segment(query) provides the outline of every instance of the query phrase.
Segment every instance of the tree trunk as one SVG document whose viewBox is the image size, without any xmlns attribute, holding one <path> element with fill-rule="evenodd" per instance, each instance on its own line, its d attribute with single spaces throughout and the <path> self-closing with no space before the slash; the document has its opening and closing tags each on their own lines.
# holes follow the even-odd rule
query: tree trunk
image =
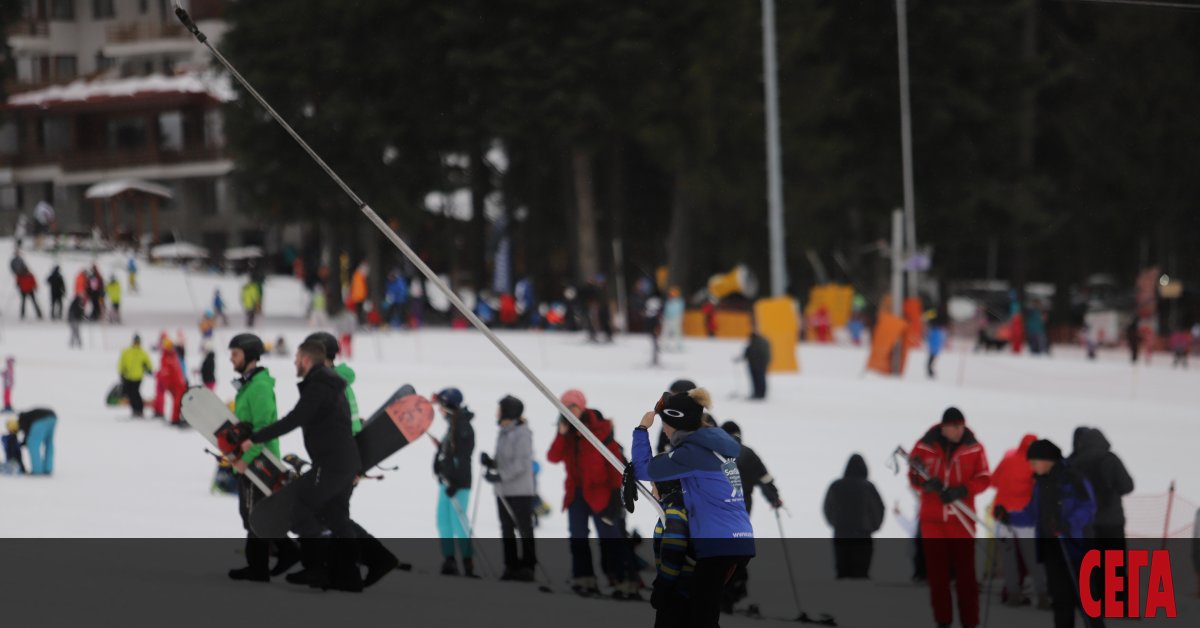
<svg viewBox="0 0 1200 628">
<path fill-rule="evenodd" d="M 1024 285 L 1027 279 L 1027 254 L 1028 236 L 1025 227 L 1028 217 L 1036 210 L 1031 185 L 1035 167 L 1037 87 L 1031 82 L 1021 90 L 1019 118 L 1018 173 L 1015 203 L 1016 209 L 1012 226 L 1012 263 L 1011 274 L 1012 284 L 1023 300 Z M 1034 0 L 1026 0 L 1021 57 L 1022 63 L 1031 66 L 1037 61 L 1037 21 L 1038 3 Z"/>
<path fill-rule="evenodd" d="M 690 259 L 690 201 L 688 185 L 685 176 L 681 173 L 676 173 L 673 185 L 671 220 L 667 244 L 668 258 L 668 287 L 679 287 L 685 296 L 690 291 L 687 284 Z"/>
<path fill-rule="evenodd" d="M 573 176 L 576 212 L 577 254 L 579 278 L 581 282 L 597 274 L 599 270 L 595 217 L 595 200 L 592 155 L 584 149 L 576 147 L 572 151 Z"/>
<path fill-rule="evenodd" d="M 469 169 L 472 213 L 468 243 L 470 249 L 469 258 L 472 262 L 470 270 L 475 289 L 481 291 L 490 285 L 488 274 L 488 261 L 489 255 L 487 234 L 488 222 L 485 213 L 485 200 L 490 191 L 490 180 L 488 167 L 485 160 L 485 149 L 482 142 L 474 142 L 471 148 Z"/>
</svg>

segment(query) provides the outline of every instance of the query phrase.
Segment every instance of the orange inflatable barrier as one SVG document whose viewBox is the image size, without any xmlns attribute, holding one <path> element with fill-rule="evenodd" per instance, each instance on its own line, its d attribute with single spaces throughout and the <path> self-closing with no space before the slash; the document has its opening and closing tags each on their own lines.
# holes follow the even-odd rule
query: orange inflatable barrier
<svg viewBox="0 0 1200 628">
<path fill-rule="evenodd" d="M 903 373 L 907 351 L 907 344 L 900 341 L 904 336 L 908 327 L 906 321 L 888 312 L 880 312 L 872 337 L 872 347 L 866 368 L 885 375 L 899 375 Z M 900 352 L 899 371 L 895 370 L 892 359 L 893 353 L 898 348 Z"/>
<path fill-rule="evenodd" d="M 771 361 L 767 371 L 773 373 L 788 372 L 799 372 L 800 368 L 796 351 L 799 335 L 798 303 L 790 297 L 759 299 L 754 305 L 754 311 L 759 333 L 767 339 L 771 346 Z"/>
</svg>

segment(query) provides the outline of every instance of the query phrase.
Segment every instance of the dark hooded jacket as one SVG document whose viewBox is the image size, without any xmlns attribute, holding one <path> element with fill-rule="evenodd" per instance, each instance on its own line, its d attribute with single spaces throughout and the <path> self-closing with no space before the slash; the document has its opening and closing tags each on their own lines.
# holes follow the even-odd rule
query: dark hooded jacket
<svg viewBox="0 0 1200 628">
<path fill-rule="evenodd" d="M 1072 468 L 1081 474 L 1089 481 L 1095 494 L 1096 506 L 1096 515 L 1092 525 L 1107 527 L 1125 526 L 1125 517 L 1122 504 L 1122 497 L 1134 491 L 1134 483 L 1119 457 L 1111 451 L 1111 445 L 1099 429 L 1081 427 L 1076 430 L 1074 437 L 1073 451 L 1068 460 Z"/>
<path fill-rule="evenodd" d="M 257 444 L 266 443 L 298 428 L 302 429 L 305 447 L 314 467 L 334 471 L 358 473 L 362 471 L 358 450 L 351 432 L 349 407 L 344 392 L 346 382 L 328 366 L 321 365 L 312 368 L 306 376 L 298 385 L 300 397 L 292 411 L 272 425 L 253 433 L 250 440 Z"/>
<path fill-rule="evenodd" d="M 744 488 L 744 495 L 747 511 L 752 511 L 753 490 L 760 486 L 769 503 L 773 504 L 779 501 L 779 492 L 774 483 L 774 479 L 768 471 L 761 459 L 753 449 L 741 443 L 741 439 L 735 436 L 735 440 L 741 445 L 741 451 L 737 457 L 737 464 Z"/>
<path fill-rule="evenodd" d="M 881 527 L 885 510 L 882 500 L 874 485 L 868 479 L 868 470 L 864 459 L 858 454 L 853 454 L 848 462 L 843 477 L 833 482 L 827 491 L 824 502 L 824 514 L 827 521 L 834 530 L 834 538 L 867 538 Z"/>
<path fill-rule="evenodd" d="M 771 358 L 771 348 L 769 342 L 761 334 L 753 333 L 750 337 L 742 357 L 748 362 L 751 367 L 759 370 L 766 369 L 770 362 Z"/>
<path fill-rule="evenodd" d="M 462 407 L 446 413 L 444 417 L 448 424 L 447 430 L 439 445 L 433 464 L 434 473 L 443 485 L 447 495 L 452 497 L 460 490 L 470 489 L 472 482 L 471 465 L 475 442 L 475 437 L 471 420 L 474 415 L 468 408 Z"/>
</svg>

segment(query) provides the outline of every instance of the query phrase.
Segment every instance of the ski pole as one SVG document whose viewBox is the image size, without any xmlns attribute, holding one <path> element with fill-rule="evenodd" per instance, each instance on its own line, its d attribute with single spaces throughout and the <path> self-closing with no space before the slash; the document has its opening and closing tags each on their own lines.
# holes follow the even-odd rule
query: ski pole
<svg viewBox="0 0 1200 628">
<path fill-rule="evenodd" d="M 1078 583 L 1079 579 L 1065 542 L 1061 536 L 1057 536 L 1056 538 L 1060 547 L 1064 561 L 1073 583 Z M 1078 610 L 1083 620 L 1083 624 L 1085 628 L 1091 628 L 1092 624 L 1091 619 L 1083 609 L 1081 604 L 1077 598 L 1074 605 Z M 1082 590 L 1078 594 L 1082 596 Z"/>
<path fill-rule="evenodd" d="M 498 499 L 506 511 L 512 522 L 515 530 L 520 534 L 520 529 L 517 525 L 517 518 L 513 509 L 505 496 L 501 495 L 498 491 L 494 491 Z M 553 592 L 552 581 L 546 572 L 544 566 L 539 562 L 535 562 L 535 565 L 546 583 L 538 588 L 544 592 Z"/>
<path fill-rule="evenodd" d="M 356 194 L 208 40 L 177 1 L 175 11 L 177 17 L 185 27 L 214 57 L 231 75 L 301 147 L 350 199 L 361 213 L 438 289 L 465 318 L 491 342 L 495 348 L 545 396 L 557 410 L 619 473 L 623 473 L 626 465 L 594 435 L 528 367 L 476 315 L 461 299 L 369 205 Z M 637 481 L 637 488 L 656 511 L 660 519 L 665 522 L 665 513 L 646 486 Z"/>
<path fill-rule="evenodd" d="M 825 615 L 815 618 L 810 617 L 802 608 L 799 596 L 797 583 L 787 545 L 787 538 L 783 528 L 782 520 L 778 509 L 773 509 L 779 531 L 781 543 L 783 547 L 783 554 L 789 577 L 791 591 L 798 614 L 796 621 L 803 623 L 814 623 L 832 626 L 836 626 L 836 622 L 833 617 Z"/>
<path fill-rule="evenodd" d="M 492 577 L 494 573 L 487 555 L 476 545 L 473 531 L 465 514 L 456 500 L 452 496 L 447 496 L 455 511 L 462 527 L 466 532 L 468 536 L 468 542 L 471 548 L 477 552 L 483 560 L 483 563 L 488 576 Z"/>
<path fill-rule="evenodd" d="M 965 516 L 973 521 L 979 526 L 990 534 L 994 536 L 995 532 L 994 528 L 979 517 L 977 513 L 971 508 L 967 506 L 960 500 L 956 499 L 950 503 L 961 516 Z M 893 462 L 896 456 L 901 455 L 905 458 L 911 468 L 917 472 L 920 477 L 927 481 L 933 478 L 922 464 L 918 460 L 914 460 L 904 448 L 898 446 L 893 453 Z M 899 466 L 895 464 L 894 468 L 896 473 L 899 473 Z"/>
</svg>

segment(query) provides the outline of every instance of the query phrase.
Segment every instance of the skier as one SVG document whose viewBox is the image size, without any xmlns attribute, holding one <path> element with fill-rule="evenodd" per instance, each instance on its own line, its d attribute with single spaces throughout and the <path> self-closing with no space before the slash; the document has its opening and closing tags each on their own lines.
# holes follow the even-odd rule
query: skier
<svg viewBox="0 0 1200 628">
<path fill-rule="evenodd" d="M 24 435 L 23 445 L 29 450 L 31 464 L 30 469 L 30 475 L 49 475 L 53 474 L 54 458 L 54 435 L 57 419 L 54 411 L 46 408 L 37 408 L 18 414 L 18 425 L 20 430 Z"/>
<path fill-rule="evenodd" d="M 652 345 L 652 355 L 651 366 L 659 367 L 660 345 L 660 338 L 663 332 L 663 301 L 656 293 L 646 295 L 642 310 L 642 315 L 646 332 L 650 337 Z"/>
<path fill-rule="evenodd" d="M 1090 531 L 1096 540 L 1096 549 L 1126 551 L 1125 525 L 1126 521 L 1122 500 L 1124 496 L 1134 492 L 1134 482 L 1121 460 L 1111 449 L 1110 443 L 1099 429 L 1080 426 L 1075 431 L 1073 437 L 1073 450 L 1068 459 L 1071 468 L 1086 478 L 1092 487 L 1096 510 Z M 1125 571 L 1123 567 L 1118 567 L 1115 574 L 1124 579 Z M 1117 600 L 1126 600 L 1126 592 L 1117 592 Z"/>
<path fill-rule="evenodd" d="M 996 533 L 1002 554 L 1005 586 L 1001 601 L 1008 606 L 1018 607 L 1031 603 L 1023 590 L 1021 572 L 1022 565 L 1033 581 L 1038 609 L 1050 609 L 1050 604 L 1044 571 L 1036 562 L 1033 526 L 1020 526 L 1004 525 L 997 528 Z M 1026 507 L 1033 494 L 1034 478 L 1030 472 L 1026 455 L 1029 448 L 1037 438 L 1035 434 L 1025 434 L 1017 448 L 1007 451 L 992 474 L 991 484 L 996 490 L 993 511 L 993 518 L 997 510 L 1018 511 Z"/>
<path fill-rule="evenodd" d="M 120 311 L 121 297 L 121 287 L 114 273 L 105 288 L 108 298 L 111 304 L 111 309 L 109 313 L 109 321 L 117 324 L 121 323 Z"/>
<path fill-rule="evenodd" d="M 771 347 L 768 341 L 758 333 L 756 327 L 750 334 L 747 345 L 741 357 L 735 358 L 734 362 L 746 361 L 752 385 L 752 392 L 749 399 L 754 400 L 761 400 L 766 398 L 767 390 L 766 372 L 771 359 Z"/>
<path fill-rule="evenodd" d="M 732 421 L 727 421 L 720 426 L 725 431 L 737 441 L 741 447 L 741 451 L 737 457 L 738 468 L 742 480 L 744 491 L 744 501 L 748 512 L 752 512 L 753 492 L 756 487 L 760 487 L 769 504 L 775 509 L 781 508 L 783 504 L 773 478 L 755 451 L 742 442 L 742 434 L 739 425 Z"/>
<path fill-rule="evenodd" d="M 56 264 L 53 268 L 51 274 L 47 276 L 46 281 L 50 291 L 51 301 L 50 309 L 51 319 L 55 320 L 59 320 L 63 318 L 63 300 L 66 293 L 66 288 L 64 279 L 61 272 L 60 266 Z"/>
<path fill-rule="evenodd" d="M 672 286 L 668 292 L 668 297 L 663 310 L 663 317 L 665 341 L 663 348 L 674 351 L 682 351 L 682 329 L 685 306 L 680 289 L 676 286 Z"/>
<path fill-rule="evenodd" d="M 38 319 L 41 320 L 43 315 L 37 300 L 36 292 L 37 286 L 37 281 L 35 276 L 27 270 L 17 276 L 16 283 L 21 296 L 20 318 L 24 321 L 25 315 L 25 307 L 27 301 L 31 302 Z"/>
<path fill-rule="evenodd" d="M 950 407 L 944 412 L 940 423 L 930 428 L 911 450 L 909 480 L 914 489 L 921 491 L 920 530 L 926 562 L 926 569 L 935 620 L 939 626 L 949 626 L 954 618 L 950 588 L 951 572 L 955 574 L 960 619 L 963 627 L 977 626 L 979 622 L 979 601 L 975 565 L 974 521 L 959 509 L 956 502 L 974 513 L 974 497 L 989 486 L 990 476 L 985 450 L 965 423 L 965 417 L 956 407 Z M 917 468 L 922 468 L 929 477 L 925 479 Z"/>
<path fill-rule="evenodd" d="M 1003 507 L 995 508 L 998 521 L 1015 526 L 1035 527 L 1037 556 L 1046 569 L 1056 628 L 1070 628 L 1074 626 L 1074 615 L 1081 602 L 1078 576 L 1083 557 L 1090 547 L 1087 530 L 1096 512 L 1096 505 L 1090 483 L 1064 460 L 1060 449 L 1049 440 L 1038 440 L 1031 444 L 1026 455 L 1035 477 L 1035 485 L 1030 502 L 1024 509 L 1010 513 Z M 1085 625 L 1091 628 L 1104 628 L 1103 618 L 1085 619 Z"/>
<path fill-rule="evenodd" d="M 131 255 L 128 259 L 126 268 L 127 272 L 129 289 L 131 293 L 138 294 L 138 286 L 137 282 L 138 270 L 138 265 L 135 256 Z"/>
<path fill-rule="evenodd" d="M 621 476 L 598 451 L 583 439 L 566 418 L 559 417 L 557 434 L 547 454 L 547 462 L 564 464 L 566 473 L 563 509 L 568 512 L 573 584 L 571 590 L 585 597 L 599 594 L 588 537 L 589 533 L 588 520 L 591 519 L 600 540 L 601 564 L 611 582 L 618 584 L 614 597 L 636 596 L 637 592 L 626 585 L 625 544 L 620 526 L 620 498 Z M 587 407 L 587 399 L 581 391 L 572 389 L 563 393 L 560 400 L 614 455 L 623 458 L 620 446 L 614 441 L 613 424 L 598 411 Z"/>
<path fill-rule="evenodd" d="M 755 554 L 753 530 L 743 500 L 744 488 L 734 460 L 742 447 L 722 429 L 702 427 L 702 418 L 711 401 L 706 389 L 698 388 L 688 392 L 662 396 L 654 410 L 646 413 L 633 433 L 631 462 L 625 473 L 625 506 L 631 511 L 636 493 L 632 491 L 632 480 L 665 481 L 679 479 L 682 486 L 696 561 L 692 578 L 690 603 L 688 607 L 689 626 L 718 626 L 723 588 L 726 580 L 739 566 L 744 566 Z M 670 453 L 652 456 L 648 431 L 657 416 L 661 417 L 666 431 L 674 447 Z"/>
<path fill-rule="evenodd" d="M 499 428 L 494 459 L 485 452 L 481 453 L 481 464 L 488 469 L 484 479 L 493 484 L 503 539 L 505 569 L 501 579 L 529 582 L 534 580 L 534 570 L 537 563 L 533 530 L 533 510 L 536 493 L 534 484 L 532 432 L 523 416 L 524 404 L 512 395 L 500 399 L 497 413 Z M 519 554 L 514 529 L 521 537 L 521 550 Z"/>
<path fill-rule="evenodd" d="M 292 411 L 275 423 L 253 434 L 242 446 L 247 451 L 254 445 L 266 443 L 298 428 L 302 428 L 305 448 L 314 467 L 295 481 L 299 483 L 296 505 L 291 512 L 290 529 L 300 537 L 302 570 L 287 576 L 287 582 L 349 591 L 362 591 L 363 580 L 355 562 L 356 547 L 345 543 L 331 558 L 329 538 L 352 539 L 356 537 L 349 515 L 349 502 L 356 478 L 362 471 L 358 451 L 350 431 L 349 412 L 344 393 L 345 382 L 325 365 L 325 347 L 317 341 L 307 341 L 298 346 L 295 361 L 300 397 Z"/>
<path fill-rule="evenodd" d="M 440 408 L 448 424 L 446 433 L 439 443 L 432 470 L 439 481 L 437 524 L 441 541 L 441 549 L 444 560 L 441 571 L 442 575 L 459 575 L 456 559 L 456 544 L 462 557 L 463 575 L 476 578 L 472 554 L 471 531 L 466 516 L 472 482 L 471 469 L 474 446 L 474 431 L 470 422 L 474 415 L 463 403 L 462 393 L 456 388 L 446 388 L 434 395 L 433 400 Z"/>
<path fill-rule="evenodd" d="M 351 519 L 349 523 L 358 539 L 356 544 L 359 562 L 367 567 L 367 573 L 363 580 L 363 588 L 371 586 L 400 565 L 399 560 L 375 537 L 368 532 L 359 524 Z M 339 347 L 336 338 L 326 332 L 317 332 L 305 338 L 305 342 L 312 340 L 322 345 L 325 350 L 325 366 L 332 368 L 345 382 L 345 395 L 352 418 L 351 427 L 352 434 L 357 434 L 361 429 L 361 421 L 358 417 L 358 406 L 352 386 L 355 380 L 355 372 L 345 363 L 334 366 Z M 276 346 L 282 345 L 282 336 Z"/>
<path fill-rule="evenodd" d="M 945 340 L 945 329 L 940 320 L 935 317 L 930 323 L 928 328 L 926 341 L 927 345 L 928 358 L 927 363 L 927 374 L 930 379 L 934 379 L 936 376 L 934 368 L 936 360 L 942 350 Z"/>
<path fill-rule="evenodd" d="M 12 412 L 12 393 L 15 382 L 15 358 L 9 355 L 5 360 L 5 368 L 0 376 L 3 380 L 4 408 L 2 409 L 6 412 Z"/>
<path fill-rule="evenodd" d="M 272 439 L 262 444 L 253 446 L 237 457 L 230 456 L 232 465 L 237 474 L 237 489 L 239 501 L 239 514 L 247 534 L 245 544 L 246 567 L 230 570 L 227 575 L 234 580 L 265 582 L 272 576 L 284 573 L 299 561 L 299 551 L 291 540 L 286 538 L 271 540 L 259 538 L 251 529 L 249 523 L 250 510 L 266 496 L 246 477 L 247 467 L 265 448 L 278 457 L 280 453 L 278 439 Z M 236 394 L 233 411 L 239 422 L 250 424 L 255 433 L 275 423 L 278 417 L 275 395 L 275 381 L 267 369 L 258 363 L 265 350 L 262 340 L 254 334 L 242 333 L 234 336 L 228 345 L 230 364 L 239 376 L 235 381 Z M 275 569 L 269 569 L 270 546 L 273 542 L 278 557 Z M 209 359 L 213 355 L 210 346 Z"/>
<path fill-rule="evenodd" d="M 691 545 L 689 522 L 681 483 L 678 479 L 655 483 L 655 494 L 664 512 L 666 520 L 657 522 L 654 531 L 654 547 L 656 574 L 652 590 L 651 605 L 656 611 L 655 628 L 688 628 L 688 601 L 692 594 L 691 588 L 695 558 Z"/>
<path fill-rule="evenodd" d="M 216 382 L 215 369 L 215 354 L 213 350 L 211 340 L 203 342 L 202 349 L 206 354 L 199 370 L 199 375 L 203 385 L 211 391 L 215 391 Z"/>
<path fill-rule="evenodd" d="M 874 485 L 868 479 L 868 470 L 864 459 L 857 453 L 852 455 L 848 462 L 842 478 L 833 482 L 827 491 L 824 502 L 824 518 L 834 530 L 834 545 L 836 579 L 869 579 L 873 550 L 872 534 L 882 526 L 885 507 Z"/>
<path fill-rule="evenodd" d="M 159 369 L 156 375 L 156 394 L 153 404 L 154 418 L 163 419 L 165 410 L 165 399 L 168 393 L 172 396 L 172 413 L 170 424 L 177 427 L 185 426 L 180 417 L 182 397 L 186 389 L 186 385 L 179 359 L 172 342 L 169 338 L 165 338 L 160 342 L 161 352 Z"/>
<path fill-rule="evenodd" d="M 219 289 L 214 289 L 214 292 L 212 304 L 212 310 L 215 314 L 215 318 L 219 318 L 223 326 L 228 326 L 229 324 L 225 311 L 225 305 Z"/>
<path fill-rule="evenodd" d="M 143 401 L 140 391 L 140 386 L 144 375 L 153 375 L 153 370 L 149 356 L 141 346 L 141 338 L 136 333 L 133 337 L 131 346 L 125 349 L 120 356 L 118 367 L 118 372 L 122 382 L 125 395 L 129 402 L 133 418 L 143 418 Z M 74 300 L 79 303 L 79 307 L 82 311 L 82 299 L 79 295 Z"/>
<path fill-rule="evenodd" d="M 688 379 L 680 379 L 672 382 L 667 391 L 672 394 L 689 391 L 698 387 L 693 381 Z M 655 451 L 656 454 L 671 451 L 670 440 L 667 436 L 664 430 L 660 429 Z"/>
<path fill-rule="evenodd" d="M 69 347 L 76 348 L 82 348 L 82 342 L 80 334 L 80 328 L 85 315 L 82 297 L 74 296 L 67 311 L 67 321 L 71 332 L 71 336 L 69 342 Z"/>
<path fill-rule="evenodd" d="M 245 314 L 246 328 L 253 328 L 256 316 L 259 311 L 261 296 L 260 287 L 252 280 L 247 280 L 241 290 L 241 303 Z"/>
<path fill-rule="evenodd" d="M 385 318 L 390 326 L 396 328 L 402 327 L 404 323 L 406 306 L 408 297 L 408 283 L 404 275 L 397 271 L 393 271 L 390 275 L 385 296 Z"/>
</svg>

